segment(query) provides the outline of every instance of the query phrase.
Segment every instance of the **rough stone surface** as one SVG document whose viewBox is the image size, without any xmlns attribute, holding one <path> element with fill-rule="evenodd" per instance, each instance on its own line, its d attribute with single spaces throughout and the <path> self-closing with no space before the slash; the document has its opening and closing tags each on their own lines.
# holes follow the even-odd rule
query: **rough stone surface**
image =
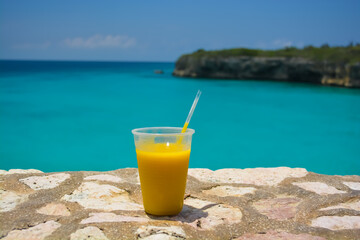
<svg viewBox="0 0 360 240">
<path fill-rule="evenodd" d="M 326 240 L 325 238 L 308 234 L 294 234 L 286 232 L 276 231 L 269 231 L 269 232 L 258 234 L 245 234 L 242 236 L 238 238 L 235 239 L 237 240 L 286 240 Z"/>
<path fill-rule="evenodd" d="M 82 229 L 77 230 L 76 232 L 71 234 L 70 239 L 71 240 L 108 240 L 108 239 L 102 231 L 98 228 L 93 226 L 89 226 Z"/>
<path fill-rule="evenodd" d="M 216 195 L 222 197 L 234 196 L 237 197 L 247 194 L 251 194 L 255 192 L 256 190 L 256 188 L 250 187 L 242 187 L 224 186 L 217 186 L 219 187 L 215 187 L 208 190 L 204 190 L 203 193 L 212 195 Z"/>
<path fill-rule="evenodd" d="M 354 229 L 360 229 L 360 216 L 323 216 L 318 218 L 317 218 L 312 221 L 311 226 L 325 228 L 333 230 Z"/>
<path fill-rule="evenodd" d="M 37 225 L 33 227 L 27 228 L 29 229 L 15 230 L 11 231 L 4 239 L 5 240 L 40 240 L 52 234 L 55 230 L 61 226 L 61 224 L 54 221 L 47 221 L 49 222 L 42 223 Z"/>
<path fill-rule="evenodd" d="M 111 185 L 92 183 L 94 182 L 84 182 L 79 188 L 69 195 L 65 195 L 62 199 L 71 202 L 76 202 L 86 208 L 92 209 L 96 209 L 108 211 L 117 210 L 141 210 L 142 206 L 138 204 L 131 201 L 128 193 L 124 190 Z"/>
<path fill-rule="evenodd" d="M 11 191 L 7 191 L 0 189 L 0 212 L 5 212 L 13 210 L 18 204 L 25 201 L 28 197 L 28 195 L 27 194 L 23 194 Z"/>
<path fill-rule="evenodd" d="M 108 222 L 145 222 L 149 221 L 149 219 L 144 217 L 135 217 L 123 215 L 117 215 L 113 213 L 90 213 L 90 217 L 81 221 L 81 224 L 95 223 Z"/>
<path fill-rule="evenodd" d="M 296 208 L 300 202 L 300 199 L 292 197 L 280 197 L 278 198 L 261 200 L 253 204 L 254 207 L 262 214 L 263 214 L 272 219 L 283 220 L 294 218 L 297 212 Z"/>
<path fill-rule="evenodd" d="M 21 174 L 38 173 L 43 173 L 42 171 L 34 169 L 10 169 L 9 171 L 1 170 L 0 171 L 0 175 L 15 174 Z"/>
<path fill-rule="evenodd" d="M 67 179 L 70 178 L 70 174 L 62 173 L 57 173 L 59 174 L 54 174 L 46 176 L 34 176 L 18 180 L 28 185 L 31 188 L 35 190 L 48 189 L 54 188 Z"/>
<path fill-rule="evenodd" d="M 322 208 L 320 209 L 321 211 L 337 209 L 349 209 L 357 211 L 360 211 L 360 200 L 356 200 L 358 201 L 351 201 L 343 203 L 338 204 L 333 206 L 325 207 L 327 208 Z"/>
<path fill-rule="evenodd" d="M 0 239 L 110 239 L 240 239 L 292 239 L 341 240 L 360 239 L 360 194 L 358 187 L 360 176 L 329 176 L 308 172 L 304 169 L 278 168 L 234 169 L 224 169 L 213 171 L 206 169 L 190 169 L 184 200 L 183 210 L 176 216 L 154 216 L 146 214 L 142 206 L 141 188 L 138 182 L 138 171 L 134 168 L 129 168 L 106 172 L 84 172 L 44 173 L 33 171 L 0 171 Z"/>
<path fill-rule="evenodd" d="M 100 175 L 95 175 L 89 176 L 83 179 L 86 180 L 92 180 L 105 181 L 119 183 L 124 181 L 120 178 L 116 176 L 107 174 L 98 174 Z"/>
<path fill-rule="evenodd" d="M 350 188 L 354 190 L 360 191 L 360 182 L 343 182 L 343 184 L 344 184 Z"/>
<path fill-rule="evenodd" d="M 347 192 L 339 190 L 332 186 L 330 186 L 324 183 L 318 182 L 297 182 L 292 184 L 300 187 L 308 191 L 314 192 L 321 195 L 335 194 L 339 194 L 345 193 Z"/>
<path fill-rule="evenodd" d="M 296 178 L 303 177 L 308 173 L 305 169 L 301 168 L 296 168 L 280 167 L 278 168 L 265 168 L 243 169 L 222 169 L 214 171 L 207 169 L 189 169 L 188 175 L 196 178 L 201 181 L 205 182 L 218 183 L 238 183 L 243 184 L 262 185 L 273 186 L 278 184 L 286 178 L 292 177 Z"/>
<path fill-rule="evenodd" d="M 37 214 L 38 213 L 46 215 L 64 216 L 70 216 L 71 213 L 70 212 L 64 204 L 56 203 L 51 203 L 37 210 Z"/>
<path fill-rule="evenodd" d="M 193 198 L 187 198 L 184 202 L 185 205 L 182 212 L 177 216 L 174 219 L 188 224 L 194 228 L 203 230 L 212 229 L 219 225 L 224 224 L 235 224 L 241 222 L 242 217 L 242 213 L 240 209 L 225 205 Z"/>
<path fill-rule="evenodd" d="M 137 239 L 154 240 L 171 240 L 186 239 L 186 235 L 182 228 L 180 227 L 173 226 L 169 227 L 146 226 L 142 226 L 136 231 Z"/>
</svg>

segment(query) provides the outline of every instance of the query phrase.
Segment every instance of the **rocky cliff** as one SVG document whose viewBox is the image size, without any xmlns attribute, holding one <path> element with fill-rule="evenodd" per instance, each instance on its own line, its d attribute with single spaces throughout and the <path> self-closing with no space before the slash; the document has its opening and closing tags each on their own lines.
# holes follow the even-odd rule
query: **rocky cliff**
<svg viewBox="0 0 360 240">
<path fill-rule="evenodd" d="M 227 79 L 272 80 L 281 81 L 304 82 L 319 84 L 349 87 L 360 87 L 360 63 L 354 64 L 343 64 L 335 63 L 317 62 L 303 58 L 291 57 L 262 57 L 238 56 L 184 55 L 177 60 L 175 69 L 172 75 L 182 77 L 205 78 Z"/>
<path fill-rule="evenodd" d="M 34 240 L 59 239 L 69 239 L 73 240 L 86 239 L 112 240 L 121 239 L 156 239 L 160 240 L 207 239 L 236 239 L 240 240 L 253 239 L 264 240 L 269 239 L 320 240 L 343 239 L 360 239 L 360 176 L 329 176 L 309 172 L 302 168 L 278 167 L 280 168 L 224 169 L 213 171 L 206 169 L 189 169 L 188 178 L 183 210 L 178 216 L 157 217 L 145 214 L 143 207 L 138 173 L 137 169 L 123 169 L 107 172 L 74 172 L 44 173 L 38 170 L 23 170 L 15 169 L 7 171 L 0 170 L 0 239 L 9 240 L 30 239 Z"/>
</svg>

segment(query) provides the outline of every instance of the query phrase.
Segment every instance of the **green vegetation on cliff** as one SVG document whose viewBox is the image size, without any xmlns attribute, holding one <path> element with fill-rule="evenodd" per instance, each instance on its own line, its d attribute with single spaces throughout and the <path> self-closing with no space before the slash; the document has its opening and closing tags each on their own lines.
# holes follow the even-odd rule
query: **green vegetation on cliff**
<svg viewBox="0 0 360 240">
<path fill-rule="evenodd" d="M 255 57 L 286 57 L 293 58 L 295 57 L 308 59 L 317 62 L 339 63 L 340 64 L 360 62 L 360 44 L 355 45 L 351 44 L 345 47 L 338 46 L 336 47 L 329 47 L 326 43 L 320 47 L 307 46 L 301 49 L 294 47 L 289 47 L 281 49 L 275 50 L 268 50 L 254 49 L 240 48 L 228 49 L 212 51 L 206 51 L 201 49 L 191 54 L 187 54 L 182 56 L 205 57 L 205 56 L 212 57 L 238 57 L 242 56 Z"/>
</svg>

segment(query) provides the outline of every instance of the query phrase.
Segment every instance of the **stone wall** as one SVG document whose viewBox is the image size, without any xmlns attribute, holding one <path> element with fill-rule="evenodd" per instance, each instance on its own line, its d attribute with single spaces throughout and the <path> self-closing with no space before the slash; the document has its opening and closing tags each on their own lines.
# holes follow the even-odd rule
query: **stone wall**
<svg viewBox="0 0 360 240">
<path fill-rule="evenodd" d="M 178 216 L 156 217 L 144 213 L 137 169 L 123 169 L 107 172 L 77 172 L 43 173 L 37 170 L 0 170 L 0 239 L 165 239 L 296 239 L 360 239 L 360 176 L 329 176 L 308 172 L 304 169 L 281 167 L 280 168 L 224 169 L 213 171 L 206 169 L 189 169 L 189 173 L 183 211 Z"/>
</svg>

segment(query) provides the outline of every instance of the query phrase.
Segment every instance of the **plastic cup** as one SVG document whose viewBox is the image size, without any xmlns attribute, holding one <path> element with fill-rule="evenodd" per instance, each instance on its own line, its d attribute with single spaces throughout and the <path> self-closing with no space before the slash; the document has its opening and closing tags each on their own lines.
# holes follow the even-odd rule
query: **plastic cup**
<svg viewBox="0 0 360 240">
<path fill-rule="evenodd" d="M 147 213 L 160 216 L 169 215 L 175 215 L 181 212 L 183 205 L 191 146 L 192 135 L 195 131 L 192 129 L 187 129 L 185 133 L 181 133 L 182 128 L 172 127 L 150 127 L 131 130 L 134 136 L 137 158 L 144 209 Z"/>
</svg>

